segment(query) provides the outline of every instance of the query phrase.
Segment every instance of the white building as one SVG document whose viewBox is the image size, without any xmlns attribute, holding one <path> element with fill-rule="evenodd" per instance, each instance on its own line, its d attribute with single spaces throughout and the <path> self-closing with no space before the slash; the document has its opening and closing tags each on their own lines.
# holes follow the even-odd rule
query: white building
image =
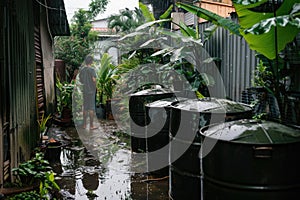
<svg viewBox="0 0 300 200">
<path fill-rule="evenodd" d="M 93 26 L 92 29 L 93 31 L 97 31 L 98 33 L 98 41 L 96 45 L 96 56 L 97 54 L 99 55 L 99 59 L 102 54 L 106 52 L 110 54 L 112 57 L 112 61 L 114 65 L 117 65 L 119 62 L 119 50 L 116 48 L 115 47 L 111 47 L 116 39 L 120 37 L 114 32 L 116 31 L 113 30 L 108 28 L 108 25 L 107 18 L 103 18 L 105 19 L 99 19 L 92 22 L 91 22 Z"/>
</svg>

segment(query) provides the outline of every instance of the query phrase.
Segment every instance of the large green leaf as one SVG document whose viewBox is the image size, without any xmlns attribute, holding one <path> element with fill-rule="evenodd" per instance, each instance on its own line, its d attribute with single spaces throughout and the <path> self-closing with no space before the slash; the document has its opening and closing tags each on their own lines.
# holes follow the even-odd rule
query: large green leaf
<svg viewBox="0 0 300 200">
<path fill-rule="evenodd" d="M 158 18 L 161 19 L 165 19 L 169 18 L 170 15 L 173 10 L 173 5 L 170 5 L 168 9 Z"/>
<path fill-rule="evenodd" d="M 185 24 L 182 22 L 181 21 L 179 25 L 182 34 L 185 36 L 189 37 L 193 37 L 194 39 L 198 39 L 198 37 L 197 32 L 193 29 L 189 27 Z"/>
<path fill-rule="evenodd" d="M 136 28 L 136 31 L 139 31 L 143 29 L 148 28 L 156 24 L 159 24 L 165 22 L 171 21 L 171 19 L 163 19 L 161 20 L 156 20 L 148 22 Z"/>
<path fill-rule="evenodd" d="M 257 3 L 245 5 L 237 4 L 237 0 L 233 0 L 236 11 L 238 15 L 241 27 L 240 31 L 243 36 L 249 45 L 251 49 L 255 50 L 265 56 L 269 59 L 275 59 L 278 52 L 284 49 L 287 43 L 291 42 L 295 37 L 298 33 L 300 29 L 297 27 L 299 23 L 299 18 L 292 19 L 294 15 L 296 17 L 298 13 L 295 11 L 293 11 L 293 6 L 300 1 L 298 0 L 285 0 L 281 5 L 276 11 L 276 16 L 275 18 L 271 7 L 271 12 L 257 12 L 252 9 L 255 8 L 268 1 L 267 0 L 263 0 Z M 276 51 L 276 42 L 277 44 L 277 53 Z M 292 18 L 290 17 L 292 12 Z M 277 31 L 277 34 L 274 32 Z M 275 43 L 275 39 L 277 40 Z"/>
<path fill-rule="evenodd" d="M 153 13 L 151 13 L 147 6 L 148 5 L 142 4 L 144 3 L 139 2 L 139 7 L 141 10 L 146 20 L 146 22 L 148 22 L 155 21 L 155 17 L 154 17 Z"/>
<path fill-rule="evenodd" d="M 193 5 L 182 3 L 176 3 L 176 5 L 180 8 L 181 8 L 198 16 L 199 17 L 207 20 L 230 31 L 232 33 L 238 35 L 240 35 L 239 28 L 240 28 L 239 24 L 235 23 L 231 20 L 226 18 L 224 18 L 214 13 L 207 10 Z"/>
</svg>

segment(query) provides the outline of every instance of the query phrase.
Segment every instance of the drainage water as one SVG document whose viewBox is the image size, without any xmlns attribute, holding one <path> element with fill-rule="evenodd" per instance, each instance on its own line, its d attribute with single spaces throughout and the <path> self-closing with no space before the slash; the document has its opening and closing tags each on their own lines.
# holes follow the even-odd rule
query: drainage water
<svg viewBox="0 0 300 200">
<path fill-rule="evenodd" d="M 131 167 L 132 155 L 130 149 L 130 139 L 117 136 L 114 133 L 114 126 L 109 122 L 100 122 L 103 123 L 109 123 L 106 130 L 102 131 L 100 134 L 93 131 L 86 131 L 86 137 L 79 137 L 75 127 L 62 128 L 58 127 L 54 127 L 49 131 L 52 135 L 59 139 L 67 140 L 70 144 L 63 147 L 58 161 L 52 161 L 51 164 L 56 174 L 57 182 L 61 189 L 57 199 L 70 200 L 68 199 L 89 200 L 93 199 L 102 200 L 142 200 L 169 199 L 168 192 L 168 178 L 159 179 L 155 177 L 151 177 L 146 174 L 137 174 L 131 171 Z"/>
</svg>

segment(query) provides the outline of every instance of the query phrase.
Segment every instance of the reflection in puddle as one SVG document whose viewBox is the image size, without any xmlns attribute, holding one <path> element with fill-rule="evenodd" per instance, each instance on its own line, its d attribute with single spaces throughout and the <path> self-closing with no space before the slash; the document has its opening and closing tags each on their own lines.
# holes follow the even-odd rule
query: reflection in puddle
<svg viewBox="0 0 300 200">
<path fill-rule="evenodd" d="M 61 173 L 57 176 L 61 179 L 57 181 L 61 186 L 63 198 L 61 199 L 88 199 L 86 200 L 95 199 L 129 199 L 130 193 L 130 174 L 129 170 L 130 154 L 129 150 L 118 149 L 106 166 L 104 166 L 96 160 L 82 147 L 75 147 L 67 148 L 69 147 L 62 149 L 61 158 L 61 165 L 62 171 L 55 168 L 56 172 L 61 171 Z"/>
<path fill-rule="evenodd" d="M 57 182 L 60 186 L 61 190 L 59 199 L 67 200 L 71 199 L 86 200 L 141 200 L 150 199 L 148 200 L 163 199 L 169 199 L 168 194 L 168 180 L 167 178 L 160 181 L 149 181 L 149 176 L 142 174 L 134 174 L 130 168 L 132 160 L 132 155 L 130 150 L 126 144 L 127 141 L 121 140 L 111 134 L 107 135 L 108 134 L 89 135 L 89 143 L 93 148 L 87 148 L 84 139 L 80 138 L 76 134 L 76 129 L 72 128 L 71 130 L 66 130 L 67 137 L 70 137 L 71 144 L 62 148 L 60 159 L 56 162 L 52 163 L 54 170 L 57 174 Z M 98 141 L 101 140 L 103 145 L 101 146 L 97 146 L 90 141 Z"/>
</svg>

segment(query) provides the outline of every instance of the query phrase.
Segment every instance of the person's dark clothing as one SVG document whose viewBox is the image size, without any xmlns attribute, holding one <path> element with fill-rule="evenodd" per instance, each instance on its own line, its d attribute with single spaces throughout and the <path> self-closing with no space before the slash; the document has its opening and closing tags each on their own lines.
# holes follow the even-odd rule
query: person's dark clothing
<svg viewBox="0 0 300 200">
<path fill-rule="evenodd" d="M 83 97 L 84 103 L 83 101 L 84 110 L 95 110 L 95 99 L 96 89 L 96 85 L 93 81 L 93 77 L 96 78 L 96 73 L 94 69 L 95 68 L 87 67 L 86 66 L 82 68 L 79 75 L 80 81 L 83 85 Z"/>
<path fill-rule="evenodd" d="M 83 85 L 83 92 L 86 94 L 91 94 L 96 92 L 96 87 L 95 83 L 94 83 L 92 78 L 95 77 L 96 79 L 96 73 L 94 69 L 95 68 L 87 67 L 83 67 L 80 72 L 79 78 L 80 76 L 80 81 Z"/>
</svg>

